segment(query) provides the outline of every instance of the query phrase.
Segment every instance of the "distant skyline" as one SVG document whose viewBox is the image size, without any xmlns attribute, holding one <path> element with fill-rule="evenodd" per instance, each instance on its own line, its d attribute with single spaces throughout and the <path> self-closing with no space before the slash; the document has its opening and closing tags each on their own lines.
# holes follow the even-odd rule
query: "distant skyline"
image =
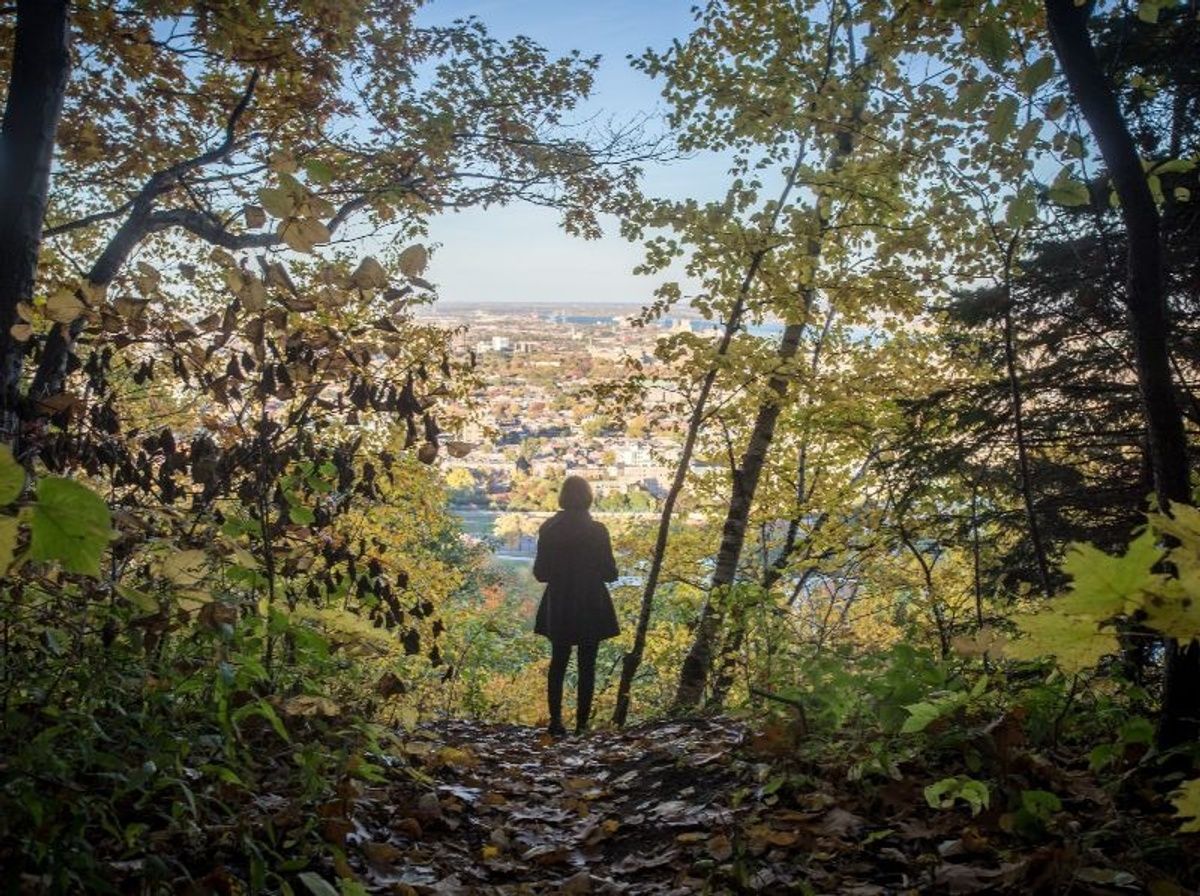
<svg viewBox="0 0 1200 896">
<path fill-rule="evenodd" d="M 642 259 L 641 247 L 621 239 L 615 218 L 604 221 L 605 237 L 591 242 L 569 236 L 557 228 L 558 214 L 553 210 L 518 204 L 506 207 L 442 214 L 430 222 L 430 242 L 437 246 L 428 276 L 439 286 L 440 301 L 455 303 L 595 303 L 646 304 L 663 277 L 637 277 L 631 271 Z M 574 50 L 602 56 L 592 97 L 577 113 L 580 120 L 595 116 L 619 121 L 650 115 L 649 127 L 666 127 L 660 119 L 665 110 L 658 84 L 631 68 L 626 57 L 649 48 L 661 49 L 692 31 L 691 0 L 616 0 L 604 4 L 577 0 L 434 0 L 419 14 L 422 24 L 442 24 L 472 15 L 481 20 L 494 37 L 504 40 L 524 33 L 557 55 Z M 724 182 L 725 162 L 712 156 L 647 167 L 643 186 L 649 194 L 668 196 L 703 195 Z"/>
</svg>

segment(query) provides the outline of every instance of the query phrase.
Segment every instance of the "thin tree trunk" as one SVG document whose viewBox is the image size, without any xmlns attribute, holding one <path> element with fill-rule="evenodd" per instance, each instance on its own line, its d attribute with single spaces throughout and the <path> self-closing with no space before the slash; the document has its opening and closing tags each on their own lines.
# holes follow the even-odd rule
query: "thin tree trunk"
<svg viewBox="0 0 1200 896">
<path fill-rule="evenodd" d="M 655 545 L 643 590 L 633 644 L 623 659 L 612 722 L 621 727 L 627 720 L 631 699 L 632 684 L 642 660 L 655 593 L 661 573 L 675 506 L 685 483 L 698 437 L 707 409 L 707 404 L 719 370 L 720 364 L 741 324 L 741 320 L 754 282 L 769 249 L 766 245 L 753 254 L 718 345 L 715 358 L 706 371 L 694 404 L 671 485 L 665 497 L 660 516 Z M 802 150 L 789 174 L 764 235 L 768 240 L 777 226 L 780 214 L 794 188 L 803 154 Z"/>
<path fill-rule="evenodd" d="M 1047 597 L 1052 595 L 1049 566 L 1035 507 L 1024 424 L 1023 399 L 1017 366 L 1012 305 L 1011 273 L 1013 256 L 1017 242 L 1015 238 L 1007 244 L 1004 267 L 1003 298 L 1005 303 L 1003 328 L 1005 364 L 1009 387 L 1020 477 L 1020 487 L 1029 534 L 1036 560 L 1042 593 Z"/>
<path fill-rule="evenodd" d="M 767 396 L 759 406 L 739 469 L 734 471 L 730 499 L 722 532 L 722 537 L 708 596 L 702 608 L 691 645 L 682 665 L 673 708 L 677 713 L 692 710 L 701 702 L 723 616 L 723 605 L 735 580 L 749 515 L 763 466 L 788 389 L 791 362 L 797 352 L 816 297 L 816 288 L 809 284 L 802 289 L 803 315 L 787 325 L 777 351 L 778 368 L 769 380 Z M 863 88 L 854 101 L 852 109 L 839 133 L 829 163 L 829 169 L 833 174 L 839 171 L 854 150 L 855 129 L 865 110 L 868 92 L 864 81 Z M 823 241 L 830 223 L 822 208 L 822 196 L 815 203 L 817 227 L 806 248 L 815 269 L 820 259 Z M 848 46 L 852 67 L 855 56 L 853 32 L 848 29 Z M 863 71 L 870 73 L 874 67 L 874 57 L 869 53 L 863 64 Z M 831 31 L 828 45 L 832 51 L 835 33 Z"/>
<path fill-rule="evenodd" d="M 732 475 L 732 491 L 722 531 L 722 537 L 708 597 L 702 609 L 691 646 L 682 666 L 674 704 L 676 711 L 692 709 L 700 703 L 711 662 L 713 649 L 723 616 L 722 604 L 735 580 L 751 506 L 791 378 L 787 372 L 789 363 L 797 353 L 807 322 L 807 314 L 815 297 L 815 290 L 808 288 L 805 294 L 805 318 L 787 325 L 777 352 L 778 368 L 784 372 L 773 374 L 767 383 L 771 395 L 759 406 L 752 431 L 738 469 Z"/>
<path fill-rule="evenodd" d="M 8 91 L 0 134 L 0 441 L 13 442 L 20 432 L 20 388 L 25 342 L 14 338 L 12 327 L 19 322 L 17 306 L 32 299 L 46 207 L 55 139 L 70 68 L 68 0 L 19 0 Z"/>
<path fill-rule="evenodd" d="M 1087 26 L 1094 4 L 1076 5 L 1075 0 L 1046 0 L 1048 29 L 1058 59 L 1101 152 L 1119 199 L 1128 245 L 1126 299 L 1144 416 L 1146 422 L 1155 489 L 1161 507 L 1168 511 L 1172 502 L 1191 503 L 1186 436 L 1172 378 L 1169 359 L 1169 330 L 1163 271 L 1159 214 L 1148 186 L 1137 147 L 1119 106 L 1115 92 L 1094 51 Z M 1167 668 L 1157 739 L 1162 748 L 1194 740 L 1200 735 L 1200 644 L 1194 641 L 1186 647 L 1170 639 L 1167 648 Z"/>
</svg>

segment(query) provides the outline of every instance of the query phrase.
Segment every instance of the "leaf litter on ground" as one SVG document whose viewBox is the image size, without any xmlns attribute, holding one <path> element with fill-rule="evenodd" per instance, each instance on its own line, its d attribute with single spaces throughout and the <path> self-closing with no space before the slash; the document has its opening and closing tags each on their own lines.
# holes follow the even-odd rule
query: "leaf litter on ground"
<svg viewBox="0 0 1200 896">
<path fill-rule="evenodd" d="M 921 796 L 931 770 L 908 768 L 899 780 L 852 781 L 843 767 L 805 763 L 728 717 L 656 722 L 556 741 L 529 727 L 453 720 L 410 731 L 404 751 L 422 774 L 389 786 L 366 788 L 346 804 L 345 862 L 329 873 L 354 876 L 366 892 L 402 894 L 545 894 L 821 893 L 838 894 L 1056 892 L 1095 894 L 1150 892 L 1160 896 L 1188 891 L 1143 863 L 1124 868 L 1119 850 L 1129 827 L 1096 834 L 1113 808 L 1111 797 L 1084 774 L 1031 760 L 1020 774 L 1029 786 L 1053 780 L 1073 808 L 1056 833 L 1039 843 L 1010 833 L 1011 817 L 994 806 L 973 817 L 966 808 L 934 809 Z"/>
</svg>

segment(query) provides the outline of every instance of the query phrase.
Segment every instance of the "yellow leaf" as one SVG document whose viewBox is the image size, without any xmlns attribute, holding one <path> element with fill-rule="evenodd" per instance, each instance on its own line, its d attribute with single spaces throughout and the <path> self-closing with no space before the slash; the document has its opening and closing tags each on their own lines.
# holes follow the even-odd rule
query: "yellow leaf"
<svg viewBox="0 0 1200 896">
<path fill-rule="evenodd" d="M 0 516 L 0 575 L 5 574 L 13 559 L 15 549 L 18 536 L 18 518 L 7 516 Z"/>
<path fill-rule="evenodd" d="M 1165 635 L 1187 642 L 1200 635 L 1200 570 L 1193 569 L 1181 570 L 1180 579 L 1163 581 L 1162 586 L 1145 595 L 1140 606 L 1146 616 L 1146 624 Z"/>
<path fill-rule="evenodd" d="M 1083 616 L 1068 616 L 1052 608 L 1036 613 L 1016 616 L 1013 620 L 1026 637 L 1009 642 L 1004 648 L 1005 656 L 1016 659 L 1032 660 L 1052 655 L 1061 669 L 1070 674 L 1078 673 L 1095 665 L 1102 657 L 1119 652 L 1119 643 L 1113 633 L 1098 630 L 1098 620 Z"/>
<path fill-rule="evenodd" d="M 317 695 L 298 695 L 286 701 L 283 707 L 285 714 L 292 716 L 312 716 L 335 717 L 339 715 L 341 711 L 340 706 L 331 699 Z"/>
<path fill-rule="evenodd" d="M 238 294 L 244 308 L 249 311 L 260 311 L 265 308 L 267 300 L 267 292 L 264 283 L 257 277 L 248 273 L 245 277 L 245 286 Z"/>
<path fill-rule="evenodd" d="M 164 558 L 160 566 L 160 574 L 174 584 L 182 586 L 192 586 L 200 583 L 206 577 L 208 562 L 204 550 L 193 549 L 172 552 Z"/>
<path fill-rule="evenodd" d="M 45 308 L 46 314 L 53 321 L 63 324 L 69 324 L 83 314 L 86 308 L 73 289 L 64 288 L 57 291 L 47 299 Z"/>
<path fill-rule="evenodd" d="M 1186 783 L 1172 795 L 1172 802 L 1176 809 L 1176 816 L 1190 820 L 1183 823 L 1180 829 L 1181 833 L 1200 833 L 1200 777 Z"/>
<path fill-rule="evenodd" d="M 351 276 L 352 283 L 360 289 L 380 289 L 386 287 L 388 283 L 388 278 L 386 272 L 380 263 L 373 256 L 366 256 L 359 264 Z"/>
<path fill-rule="evenodd" d="M 397 261 L 398 269 L 407 277 L 419 277 L 426 269 L 428 262 L 428 251 L 422 244 L 415 244 L 402 251 Z"/>
</svg>

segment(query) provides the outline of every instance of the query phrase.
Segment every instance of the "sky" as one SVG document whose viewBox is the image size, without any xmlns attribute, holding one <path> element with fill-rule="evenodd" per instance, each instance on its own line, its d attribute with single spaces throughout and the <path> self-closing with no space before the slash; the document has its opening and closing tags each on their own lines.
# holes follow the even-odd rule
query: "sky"
<svg viewBox="0 0 1200 896">
<path fill-rule="evenodd" d="M 430 223 L 430 239 L 437 246 L 429 274 L 438 287 L 440 302 L 623 303 L 646 304 L 662 277 L 636 277 L 631 270 L 642 258 L 639 247 L 620 238 L 614 219 L 607 220 L 605 237 L 591 242 L 568 236 L 558 228 L 555 211 L 524 205 L 443 214 Z M 432 0 L 418 19 L 424 24 L 440 24 L 471 15 L 480 19 L 497 39 L 526 34 L 556 55 L 575 49 L 602 57 L 592 97 L 579 112 L 580 120 L 594 116 L 621 121 L 648 114 L 660 116 L 666 111 L 657 84 L 630 67 L 626 57 L 648 48 L 661 49 L 690 32 L 692 0 Z M 643 189 L 655 196 L 704 195 L 723 182 L 724 163 L 714 158 L 697 158 L 647 167 Z M 664 127 L 661 121 L 651 121 L 650 127 Z"/>
</svg>

